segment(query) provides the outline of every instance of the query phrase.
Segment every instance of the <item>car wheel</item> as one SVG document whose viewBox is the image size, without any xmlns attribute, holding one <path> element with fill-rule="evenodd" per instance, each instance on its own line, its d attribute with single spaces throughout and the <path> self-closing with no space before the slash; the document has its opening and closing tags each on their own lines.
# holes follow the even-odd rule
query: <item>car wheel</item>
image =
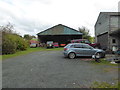
<svg viewBox="0 0 120 90">
<path fill-rule="evenodd" d="M 96 58 L 101 58 L 102 57 L 102 53 L 96 53 Z"/>
<path fill-rule="evenodd" d="M 74 59 L 76 57 L 75 53 L 71 53 L 67 56 L 71 59 Z"/>
</svg>

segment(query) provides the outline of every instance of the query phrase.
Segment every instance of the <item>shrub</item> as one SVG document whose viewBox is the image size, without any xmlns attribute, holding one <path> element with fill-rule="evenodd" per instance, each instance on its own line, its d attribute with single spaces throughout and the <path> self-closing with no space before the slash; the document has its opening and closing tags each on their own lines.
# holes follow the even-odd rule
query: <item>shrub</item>
<svg viewBox="0 0 120 90">
<path fill-rule="evenodd" d="M 28 45 L 27 41 L 20 37 L 17 37 L 16 42 L 17 46 L 17 50 L 22 50 L 22 51 L 27 49 Z"/>
<path fill-rule="evenodd" d="M 14 40 L 8 37 L 10 36 L 6 35 L 1 39 L 3 39 L 2 42 L 3 40 L 2 45 L 2 54 L 12 54 L 16 52 L 16 44 Z"/>
<path fill-rule="evenodd" d="M 28 45 L 27 41 L 25 40 L 19 35 L 13 31 L 13 26 L 9 23 L 8 25 L 4 26 L 0 26 L 0 30 L 2 33 L 2 54 L 12 54 L 16 52 L 17 50 L 21 50 L 22 51 L 27 49 Z"/>
<path fill-rule="evenodd" d="M 27 49 L 28 45 L 27 41 L 23 39 L 23 38 L 16 34 L 4 34 L 3 38 L 1 39 L 3 39 L 2 42 L 3 40 L 2 47 L 2 54 L 10 54 L 14 53 L 18 50 L 21 50 L 22 51 Z"/>
</svg>

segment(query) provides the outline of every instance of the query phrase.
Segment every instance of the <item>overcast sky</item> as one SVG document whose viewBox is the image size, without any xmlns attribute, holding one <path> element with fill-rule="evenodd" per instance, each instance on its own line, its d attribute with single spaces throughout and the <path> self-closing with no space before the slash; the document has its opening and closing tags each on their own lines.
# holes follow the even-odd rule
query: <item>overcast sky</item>
<svg viewBox="0 0 120 90">
<path fill-rule="evenodd" d="M 14 25 L 16 32 L 17 32 L 21 35 L 28 34 L 32 35 L 36 35 L 39 32 L 58 24 L 63 24 L 70 27 L 75 29 L 78 30 L 78 27 L 82 27 L 83 26 L 87 27 L 90 31 L 90 33 L 93 37 L 94 35 L 94 26 L 98 16 L 100 12 L 117 12 L 118 10 L 118 4 L 119 0 L 0 0 L 0 27 L 1 25 L 5 25 L 9 22 Z"/>
</svg>

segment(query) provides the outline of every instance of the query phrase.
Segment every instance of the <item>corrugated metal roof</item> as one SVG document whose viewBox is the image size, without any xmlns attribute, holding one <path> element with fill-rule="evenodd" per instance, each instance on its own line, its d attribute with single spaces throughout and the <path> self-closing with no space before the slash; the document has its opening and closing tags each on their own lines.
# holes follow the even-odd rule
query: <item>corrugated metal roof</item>
<svg viewBox="0 0 120 90">
<path fill-rule="evenodd" d="M 83 34 L 78 31 L 74 29 L 64 25 L 60 24 L 57 25 L 52 27 L 47 29 L 48 30 L 45 30 L 37 34 L 38 35 L 77 35 L 75 34 L 80 35 L 81 35 Z"/>
</svg>

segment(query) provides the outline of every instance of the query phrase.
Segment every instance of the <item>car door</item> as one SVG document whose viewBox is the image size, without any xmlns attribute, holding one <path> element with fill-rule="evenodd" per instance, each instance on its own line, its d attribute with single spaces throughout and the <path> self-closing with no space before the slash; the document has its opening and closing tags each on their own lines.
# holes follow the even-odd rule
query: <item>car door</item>
<svg viewBox="0 0 120 90">
<path fill-rule="evenodd" d="M 83 45 L 82 47 L 83 55 L 86 56 L 92 56 L 95 52 L 94 48 L 90 47 L 92 46 L 87 45 Z"/>
<path fill-rule="evenodd" d="M 83 45 L 78 44 L 74 45 L 74 50 L 78 57 L 79 56 L 83 56 L 82 46 Z"/>
</svg>

